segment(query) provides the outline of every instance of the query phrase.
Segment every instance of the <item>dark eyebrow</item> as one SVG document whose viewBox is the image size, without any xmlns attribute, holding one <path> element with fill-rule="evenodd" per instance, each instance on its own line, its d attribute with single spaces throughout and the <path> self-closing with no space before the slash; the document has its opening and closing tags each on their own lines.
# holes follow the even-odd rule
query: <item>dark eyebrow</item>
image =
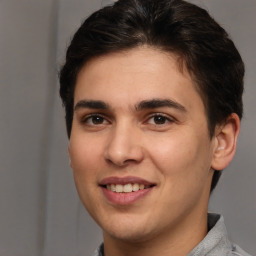
<svg viewBox="0 0 256 256">
<path fill-rule="evenodd" d="M 105 102 L 97 100 L 80 100 L 82 101 L 78 101 L 74 108 L 74 112 L 75 111 L 81 108 L 98 109 L 102 109 L 104 110 L 109 109 L 108 103 L 107 105 Z"/>
<path fill-rule="evenodd" d="M 186 112 L 186 108 L 184 106 L 177 102 L 169 99 L 153 99 L 151 100 L 146 100 L 142 101 L 136 105 L 136 110 L 139 111 L 145 109 L 153 109 L 163 107 L 167 107 L 174 108 L 183 112 Z"/>
</svg>

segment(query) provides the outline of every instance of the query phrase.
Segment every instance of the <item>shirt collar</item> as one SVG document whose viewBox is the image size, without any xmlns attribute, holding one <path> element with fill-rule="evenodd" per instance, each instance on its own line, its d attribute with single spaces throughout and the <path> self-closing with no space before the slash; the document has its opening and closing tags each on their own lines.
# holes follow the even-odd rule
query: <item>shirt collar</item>
<svg viewBox="0 0 256 256">
<path fill-rule="evenodd" d="M 214 255 L 215 251 L 218 255 L 226 256 L 232 249 L 232 246 L 228 238 L 227 231 L 224 222 L 224 217 L 217 214 L 209 213 L 208 216 L 208 233 L 204 239 L 187 255 L 190 256 L 212 255 Z"/>
<path fill-rule="evenodd" d="M 104 256 L 104 244 L 102 243 L 99 248 L 95 251 L 94 256 Z"/>
</svg>

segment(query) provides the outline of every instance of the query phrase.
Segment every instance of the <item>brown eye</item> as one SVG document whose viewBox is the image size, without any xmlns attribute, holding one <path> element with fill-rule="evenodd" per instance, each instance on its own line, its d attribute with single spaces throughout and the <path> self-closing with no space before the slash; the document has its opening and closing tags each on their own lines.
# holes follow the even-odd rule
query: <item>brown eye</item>
<svg viewBox="0 0 256 256">
<path fill-rule="evenodd" d="M 164 125 L 164 124 L 172 122 L 172 120 L 164 115 L 158 114 L 154 114 L 156 115 L 151 116 L 148 121 L 149 124 L 158 125 Z"/>
<path fill-rule="evenodd" d="M 166 117 L 162 116 L 156 116 L 152 119 L 154 119 L 154 123 L 160 125 L 161 124 L 165 124 L 166 122 L 167 121 L 168 121 Z"/>
<path fill-rule="evenodd" d="M 96 125 L 98 124 L 102 124 L 104 122 L 104 118 L 100 116 L 92 116 L 91 118 L 91 122 Z"/>
<path fill-rule="evenodd" d="M 87 116 L 83 121 L 83 123 L 84 123 L 88 125 L 100 125 L 104 124 L 108 122 L 105 118 L 99 115 L 89 115 L 91 116 Z"/>
</svg>

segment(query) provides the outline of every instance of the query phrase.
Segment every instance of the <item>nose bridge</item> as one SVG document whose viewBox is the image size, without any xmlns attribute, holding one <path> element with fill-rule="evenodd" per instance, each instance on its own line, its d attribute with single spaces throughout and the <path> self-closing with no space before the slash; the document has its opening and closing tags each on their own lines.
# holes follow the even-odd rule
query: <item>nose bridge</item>
<svg viewBox="0 0 256 256">
<path fill-rule="evenodd" d="M 140 139 L 139 132 L 139 128 L 128 120 L 122 120 L 114 125 L 110 135 L 108 143 L 105 154 L 106 159 L 116 165 L 121 166 L 125 165 L 129 162 L 140 162 L 143 157 L 143 151 Z"/>
</svg>

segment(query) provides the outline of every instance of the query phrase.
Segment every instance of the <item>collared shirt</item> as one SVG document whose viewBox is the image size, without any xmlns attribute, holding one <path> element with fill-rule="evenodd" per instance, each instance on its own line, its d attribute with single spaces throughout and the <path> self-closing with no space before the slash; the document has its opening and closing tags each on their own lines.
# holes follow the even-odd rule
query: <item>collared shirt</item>
<svg viewBox="0 0 256 256">
<path fill-rule="evenodd" d="M 187 255 L 190 256 L 251 256 L 244 251 L 237 245 L 229 241 L 227 231 L 224 222 L 224 218 L 220 215 L 210 213 L 212 214 L 208 214 L 208 229 L 209 231 L 205 238 Z M 104 256 L 104 248 L 103 243 L 95 252 L 94 256 Z"/>
</svg>

